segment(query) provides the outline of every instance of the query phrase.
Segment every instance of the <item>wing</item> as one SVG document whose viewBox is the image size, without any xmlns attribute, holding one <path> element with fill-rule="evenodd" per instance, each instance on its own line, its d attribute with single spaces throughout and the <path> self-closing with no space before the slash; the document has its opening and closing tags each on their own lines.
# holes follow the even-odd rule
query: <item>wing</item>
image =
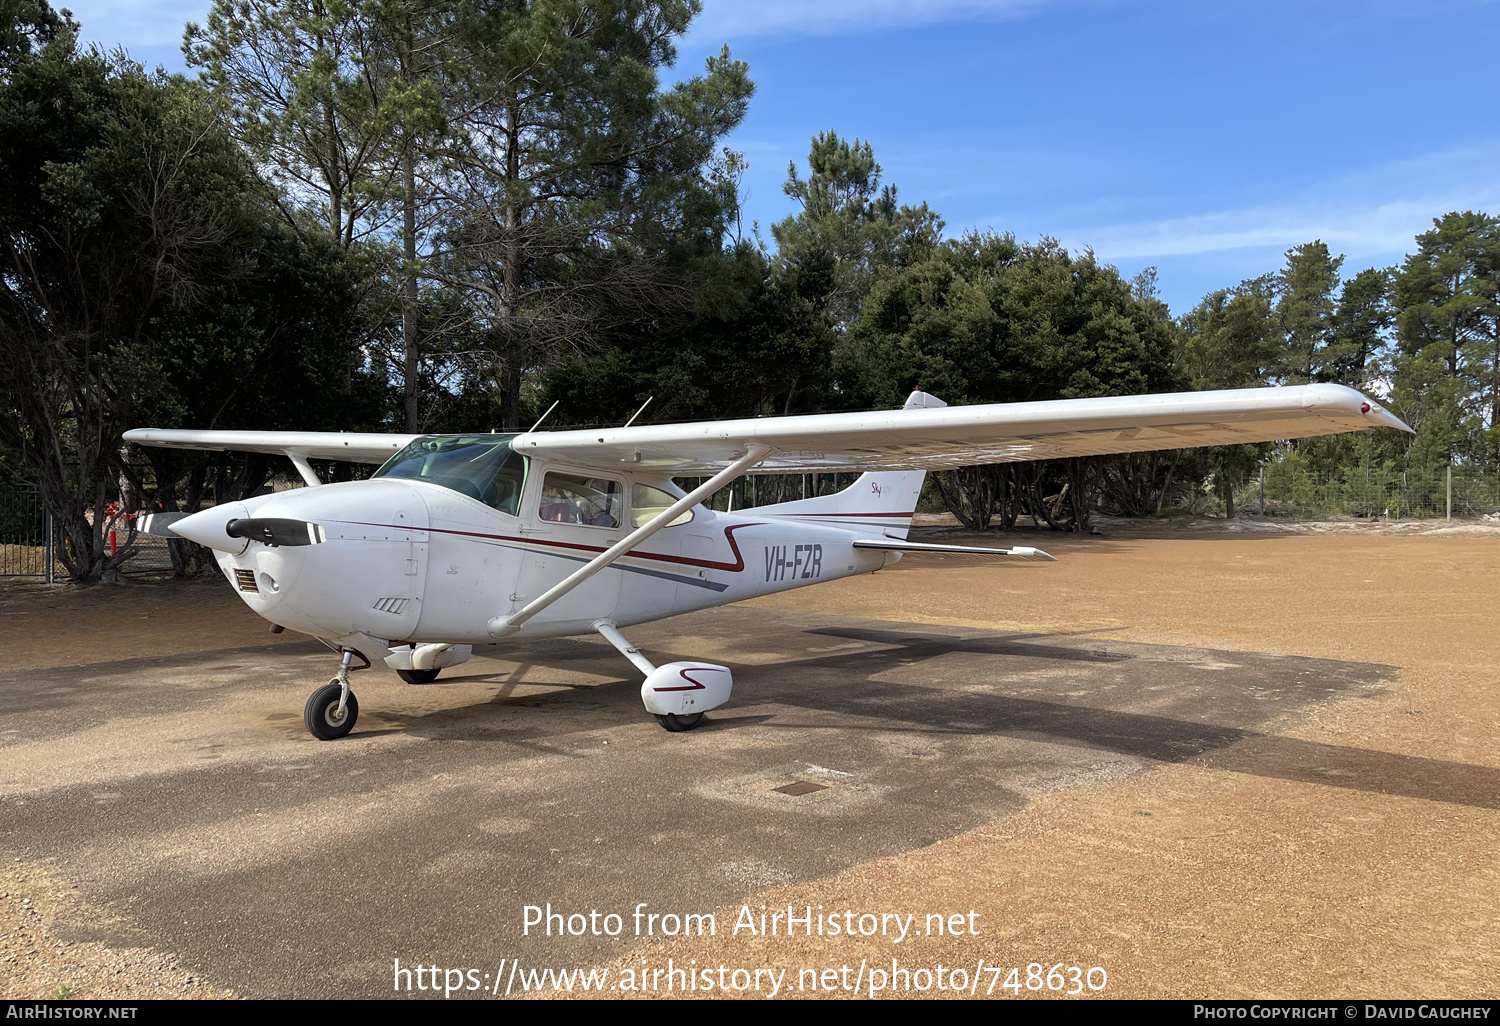
<svg viewBox="0 0 1500 1026">
<path fill-rule="evenodd" d="M 519 452 L 602 469 L 631 465 L 677 475 L 716 472 L 757 443 L 776 450 L 758 466 L 761 471 L 938 470 L 970 465 L 1275 440 L 1348 432 L 1382 426 L 1410 430 L 1400 420 L 1360 393 L 1340 385 L 1298 386 L 820 415 L 526 434 L 513 442 Z"/>
<path fill-rule="evenodd" d="M 513 444 L 521 453 L 603 470 L 631 466 L 676 475 L 711 474 L 739 458 L 755 443 L 775 450 L 758 466 L 761 471 L 939 470 L 969 465 L 1300 438 L 1386 426 L 1411 430 L 1373 401 L 1342 385 L 1313 385 L 1083 399 L 657 425 L 586 431 L 534 432 L 515 437 Z M 125 441 L 197 449 L 229 449 L 380 464 L 417 435 L 138 429 L 125 432 Z"/>
<path fill-rule="evenodd" d="M 123 439 L 137 444 L 201 450 L 233 450 L 374 464 L 381 464 L 418 435 L 370 433 L 190 430 L 172 429 L 134 429 L 124 433 Z"/>
</svg>

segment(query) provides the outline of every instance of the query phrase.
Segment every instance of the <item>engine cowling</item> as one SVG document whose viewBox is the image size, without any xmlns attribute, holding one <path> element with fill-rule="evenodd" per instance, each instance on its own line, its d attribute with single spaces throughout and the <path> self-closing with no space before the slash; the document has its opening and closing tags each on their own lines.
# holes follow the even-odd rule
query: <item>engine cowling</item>
<svg viewBox="0 0 1500 1026">
<path fill-rule="evenodd" d="M 656 715 L 691 715 L 713 709 L 727 702 L 732 690 L 732 674 L 728 667 L 696 661 L 677 661 L 659 666 L 644 681 L 641 690 L 642 701 L 648 711 Z"/>
</svg>

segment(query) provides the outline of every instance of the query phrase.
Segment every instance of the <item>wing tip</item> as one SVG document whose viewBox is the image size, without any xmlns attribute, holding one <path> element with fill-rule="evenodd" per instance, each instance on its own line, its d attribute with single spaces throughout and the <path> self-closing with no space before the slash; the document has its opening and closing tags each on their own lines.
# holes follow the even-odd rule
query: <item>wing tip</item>
<svg viewBox="0 0 1500 1026">
<path fill-rule="evenodd" d="M 1361 416 L 1372 427 L 1391 427 L 1412 434 L 1417 433 L 1401 419 L 1383 407 L 1380 403 L 1351 387 L 1335 383 L 1316 383 L 1304 386 L 1305 403 L 1308 408 L 1330 407 Z"/>
</svg>

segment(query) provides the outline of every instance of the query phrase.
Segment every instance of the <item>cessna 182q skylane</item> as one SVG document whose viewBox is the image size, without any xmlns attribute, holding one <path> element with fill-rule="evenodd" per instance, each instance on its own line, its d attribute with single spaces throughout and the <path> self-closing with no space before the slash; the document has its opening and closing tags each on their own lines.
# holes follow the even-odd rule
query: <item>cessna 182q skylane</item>
<svg viewBox="0 0 1500 1026">
<path fill-rule="evenodd" d="M 902 410 L 517 434 L 419 435 L 137 429 L 124 437 L 140 445 L 285 454 L 309 486 L 184 514 L 155 514 L 141 524 L 148 533 L 179 536 L 208 546 L 247 606 L 275 624 L 314 636 L 343 654 L 338 677 L 312 694 L 304 711 L 307 728 L 320 739 L 340 738 L 354 727 L 359 708 L 348 679 L 352 661 L 381 659 L 410 683 L 425 683 L 470 657 L 473 643 L 599 633 L 643 673 L 642 702 L 668 730 L 688 730 L 731 696 L 731 670 L 698 660 L 653 665 L 618 628 L 883 568 L 910 551 L 979 553 L 1019 559 L 1052 559 L 1034 548 L 995 549 L 911 542 L 906 539 L 926 471 L 979 464 L 1295 438 L 1405 424 L 1360 393 L 1334 384 L 1305 386 L 955 407 L 917 390 Z M 865 471 L 853 485 L 836 494 L 725 513 L 699 503 L 752 468 L 768 473 Z M 381 464 L 370 480 L 322 484 L 308 463 L 309 457 Z M 689 493 L 674 485 L 673 477 L 713 475 Z"/>
</svg>

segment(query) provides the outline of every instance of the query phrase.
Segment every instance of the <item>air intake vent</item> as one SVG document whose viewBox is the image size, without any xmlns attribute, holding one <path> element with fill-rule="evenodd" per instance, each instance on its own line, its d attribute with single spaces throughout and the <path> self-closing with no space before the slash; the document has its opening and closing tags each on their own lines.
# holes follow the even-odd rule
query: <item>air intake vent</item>
<svg viewBox="0 0 1500 1026">
<path fill-rule="evenodd" d="M 377 600 L 373 608 L 377 611 L 387 612 L 396 615 L 401 615 L 410 603 L 411 599 L 403 597 L 388 597 Z"/>
<path fill-rule="evenodd" d="M 235 576 L 239 590 L 243 592 L 260 593 L 255 577 L 254 571 L 246 569 L 235 569 Z"/>
</svg>

